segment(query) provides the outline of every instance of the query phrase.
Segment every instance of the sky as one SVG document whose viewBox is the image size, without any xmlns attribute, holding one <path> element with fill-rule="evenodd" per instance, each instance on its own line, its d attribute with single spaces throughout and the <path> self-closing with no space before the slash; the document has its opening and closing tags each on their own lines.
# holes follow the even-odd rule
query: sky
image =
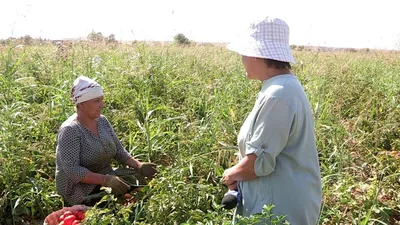
<svg viewBox="0 0 400 225">
<path fill-rule="evenodd" d="M 19 37 L 27 35 L 51 39 L 68 39 L 85 37 L 93 30 L 107 36 L 113 33 L 119 41 L 138 40 L 161 41 L 171 41 L 177 33 L 182 33 L 191 40 L 202 42 L 228 42 L 239 32 L 238 28 L 244 25 L 248 18 L 255 15 L 263 15 L 277 17 L 286 21 L 290 28 L 290 44 L 318 46 L 384 49 L 393 49 L 400 50 L 400 0 L 266 0 L 229 0 L 106 0 L 0 0 L 0 39 L 11 37 Z"/>
</svg>

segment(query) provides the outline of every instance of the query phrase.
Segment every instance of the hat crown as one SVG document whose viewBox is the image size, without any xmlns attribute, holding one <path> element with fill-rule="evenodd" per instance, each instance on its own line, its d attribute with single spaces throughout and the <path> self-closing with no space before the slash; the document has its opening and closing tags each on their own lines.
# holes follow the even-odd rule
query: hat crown
<svg viewBox="0 0 400 225">
<path fill-rule="evenodd" d="M 250 23 L 249 28 L 250 36 L 257 40 L 262 41 L 267 41 L 280 42 L 284 44 L 289 44 L 289 28 L 286 22 L 280 19 L 276 18 L 266 17 L 268 18 L 258 19 Z"/>
<path fill-rule="evenodd" d="M 245 56 L 263 58 L 275 60 L 284 62 L 295 63 L 295 60 L 290 49 L 289 38 L 289 27 L 287 23 L 281 19 L 270 17 L 264 17 L 250 18 L 244 30 L 240 29 L 242 31 L 227 47 L 231 50 Z"/>
</svg>

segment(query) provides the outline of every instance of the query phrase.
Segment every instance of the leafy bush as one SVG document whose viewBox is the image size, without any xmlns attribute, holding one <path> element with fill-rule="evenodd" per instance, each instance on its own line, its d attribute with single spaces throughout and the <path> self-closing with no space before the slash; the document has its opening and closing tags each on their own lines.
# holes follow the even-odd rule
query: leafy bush
<svg viewBox="0 0 400 225">
<path fill-rule="evenodd" d="M 186 45 L 190 44 L 190 41 L 184 34 L 180 33 L 174 36 L 174 42 L 178 44 L 179 45 Z"/>
<path fill-rule="evenodd" d="M 101 32 L 97 32 L 93 31 L 92 32 L 88 34 L 87 38 L 89 41 L 96 42 L 103 42 L 105 39 L 106 41 L 106 39 Z"/>
</svg>

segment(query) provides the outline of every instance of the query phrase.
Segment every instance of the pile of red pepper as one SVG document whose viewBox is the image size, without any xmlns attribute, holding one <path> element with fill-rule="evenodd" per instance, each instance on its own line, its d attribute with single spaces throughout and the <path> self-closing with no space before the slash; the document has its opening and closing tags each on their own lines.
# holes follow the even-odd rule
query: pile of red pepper
<svg viewBox="0 0 400 225">
<path fill-rule="evenodd" d="M 66 211 L 65 213 L 58 218 L 59 225 L 76 225 L 81 224 L 81 221 L 84 220 L 85 216 L 85 212 L 83 211 L 77 211 L 74 213 L 70 211 Z"/>
</svg>

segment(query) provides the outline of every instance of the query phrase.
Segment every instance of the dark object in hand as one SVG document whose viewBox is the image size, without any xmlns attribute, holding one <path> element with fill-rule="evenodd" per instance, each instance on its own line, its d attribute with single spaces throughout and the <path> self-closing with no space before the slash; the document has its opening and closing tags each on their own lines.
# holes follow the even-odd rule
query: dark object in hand
<svg viewBox="0 0 400 225">
<path fill-rule="evenodd" d="M 231 209 L 236 207 L 238 203 L 238 191 L 234 190 L 231 190 L 226 193 L 221 202 L 224 209 Z"/>
</svg>

